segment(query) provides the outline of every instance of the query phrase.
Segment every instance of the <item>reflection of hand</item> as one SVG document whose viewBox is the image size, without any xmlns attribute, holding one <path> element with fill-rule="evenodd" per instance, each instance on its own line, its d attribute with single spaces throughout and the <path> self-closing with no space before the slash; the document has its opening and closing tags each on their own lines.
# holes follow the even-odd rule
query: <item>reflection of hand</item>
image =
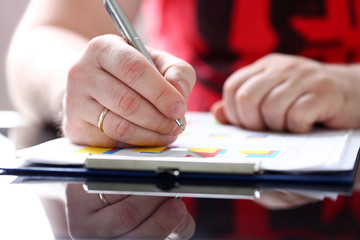
<svg viewBox="0 0 360 240">
<path fill-rule="evenodd" d="M 158 70 L 140 53 L 133 47 L 125 43 L 123 39 L 114 35 L 104 35 L 90 41 L 81 58 L 69 71 L 64 104 L 64 116 L 63 127 L 65 135 L 75 143 L 95 146 L 118 147 L 130 145 L 165 145 L 174 141 L 181 130 L 173 120 L 183 118 L 186 111 L 186 100 L 195 81 L 195 74 L 193 68 L 185 62 L 169 54 L 153 50 L 149 52 L 157 66 Z M 99 116 L 104 108 L 110 109 L 103 121 L 103 132 L 99 131 L 98 124 Z"/>
<path fill-rule="evenodd" d="M 272 210 L 283 209 L 287 209 L 292 208 L 311 203 L 319 201 L 319 200 L 311 197 L 295 193 L 288 192 L 284 191 L 269 190 L 263 192 L 260 198 L 255 200 L 256 202 L 265 207 Z"/>
<path fill-rule="evenodd" d="M 254 130 L 262 130 L 266 128 L 277 131 L 288 130 L 295 132 L 305 132 L 310 130 L 316 122 L 321 122 L 328 127 L 341 128 L 360 127 L 360 111 L 356 110 L 360 101 L 359 88 L 360 90 L 359 71 L 355 66 L 325 64 L 301 57 L 278 54 L 270 54 L 252 64 L 237 71 L 225 82 L 223 94 L 223 100 L 214 105 L 213 111 L 218 120 Z"/>
<path fill-rule="evenodd" d="M 105 194 L 106 198 L 110 205 L 106 206 L 100 199 L 98 194 L 90 194 L 85 192 L 81 184 L 69 184 L 66 191 L 67 201 L 67 209 L 69 229 L 70 233 L 73 238 L 136 238 L 143 239 L 147 238 L 154 239 L 163 239 L 169 236 L 173 239 L 188 239 L 193 235 L 195 228 L 195 224 L 193 219 L 186 209 L 185 205 L 181 200 L 162 197 L 121 195 Z"/>
</svg>

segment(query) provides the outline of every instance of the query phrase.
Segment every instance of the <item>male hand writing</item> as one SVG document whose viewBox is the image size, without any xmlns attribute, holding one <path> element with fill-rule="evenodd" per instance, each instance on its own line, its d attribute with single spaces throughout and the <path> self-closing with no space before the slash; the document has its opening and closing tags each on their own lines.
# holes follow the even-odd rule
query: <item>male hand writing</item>
<svg viewBox="0 0 360 240">
<path fill-rule="evenodd" d="M 195 82 L 195 74 L 193 68 L 185 62 L 169 54 L 149 49 L 149 53 L 158 69 L 157 71 L 145 57 L 121 38 L 115 35 L 104 35 L 91 40 L 80 58 L 69 71 L 64 104 L 64 116 L 63 127 L 65 135 L 75 143 L 95 146 L 120 147 L 131 145 L 165 145 L 174 141 L 182 130 L 175 124 L 174 119 L 183 118 L 186 111 L 186 100 Z M 97 126 L 100 114 L 104 108 L 109 109 L 102 122 L 103 133 Z"/>
</svg>

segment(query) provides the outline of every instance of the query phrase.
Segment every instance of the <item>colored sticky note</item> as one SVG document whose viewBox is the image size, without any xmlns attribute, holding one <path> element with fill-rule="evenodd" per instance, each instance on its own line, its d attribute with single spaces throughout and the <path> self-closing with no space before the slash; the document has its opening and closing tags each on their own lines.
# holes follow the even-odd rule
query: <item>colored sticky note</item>
<svg viewBox="0 0 360 240">
<path fill-rule="evenodd" d="M 214 157 L 219 154 L 223 154 L 227 151 L 225 149 L 209 148 L 189 148 L 188 151 L 191 152 L 195 153 L 199 156 L 204 157 Z"/>
<path fill-rule="evenodd" d="M 167 147 L 147 147 L 143 148 L 138 148 L 133 150 L 132 152 L 136 152 L 149 153 L 159 153 L 169 148 Z"/>
<path fill-rule="evenodd" d="M 76 151 L 74 152 L 78 153 L 82 153 L 97 154 L 102 154 L 110 150 L 112 150 L 112 148 L 106 148 L 92 147 L 88 146 L 90 147 L 86 147 Z"/>
<path fill-rule="evenodd" d="M 216 148 L 191 148 L 188 150 L 192 152 L 203 153 L 214 153 L 219 150 Z"/>
<path fill-rule="evenodd" d="M 250 158 L 273 158 L 277 156 L 277 154 L 281 151 L 277 151 L 261 150 L 243 150 L 239 153 L 244 154 L 248 155 L 245 157 Z"/>
<path fill-rule="evenodd" d="M 262 154 L 260 155 L 268 154 L 272 154 L 270 153 L 274 151 L 264 150 L 243 150 L 239 153 L 244 154 L 255 154 L 259 155 Z"/>
</svg>

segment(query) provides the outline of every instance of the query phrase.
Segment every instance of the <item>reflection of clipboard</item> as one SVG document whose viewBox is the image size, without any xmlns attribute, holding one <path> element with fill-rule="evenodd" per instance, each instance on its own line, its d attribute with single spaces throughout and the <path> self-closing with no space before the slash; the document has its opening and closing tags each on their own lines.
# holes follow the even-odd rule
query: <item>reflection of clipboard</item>
<svg viewBox="0 0 360 240">
<path fill-rule="evenodd" d="M 261 191 L 258 187 L 249 185 L 247 186 L 236 186 L 210 185 L 182 184 L 175 184 L 170 187 L 172 183 L 168 183 L 164 180 L 156 184 L 148 182 L 147 183 L 135 182 L 86 182 L 84 185 L 85 189 L 90 193 L 104 193 L 115 194 L 144 195 L 156 196 L 179 197 L 177 196 L 186 197 L 202 197 L 209 198 L 252 199 L 258 199 L 261 195 Z"/>
<path fill-rule="evenodd" d="M 357 173 L 353 171 L 341 174 L 333 175 L 323 174 L 322 176 L 318 175 L 306 175 L 294 177 L 290 177 L 286 174 L 272 173 L 266 173 L 259 175 L 248 174 L 228 176 L 230 175 L 198 174 L 190 173 L 179 176 L 170 172 L 163 172 L 151 177 L 145 178 L 133 176 L 120 178 L 98 179 L 94 178 L 86 180 L 84 184 L 86 191 L 94 193 L 115 193 L 141 195 L 170 196 L 174 196 L 216 198 L 229 198 L 256 199 L 260 197 L 263 191 L 270 190 L 293 192 L 297 191 L 310 192 L 325 194 L 329 193 L 335 194 L 350 195 L 353 189 L 352 184 Z"/>
</svg>

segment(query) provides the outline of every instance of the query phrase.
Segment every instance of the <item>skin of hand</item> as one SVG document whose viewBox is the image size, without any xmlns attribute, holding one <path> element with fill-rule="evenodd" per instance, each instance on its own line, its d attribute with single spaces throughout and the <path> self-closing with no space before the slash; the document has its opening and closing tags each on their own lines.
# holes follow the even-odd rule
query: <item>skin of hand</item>
<svg viewBox="0 0 360 240">
<path fill-rule="evenodd" d="M 171 239 L 188 239 L 194 234 L 195 228 L 195 223 L 192 217 L 188 212 L 184 203 L 178 199 L 163 197 L 122 195 L 114 194 L 103 194 L 110 205 L 106 206 L 100 199 L 98 194 L 94 194 L 86 193 L 81 184 L 68 184 L 66 189 L 67 209 L 68 226 L 70 234 L 74 239 L 80 239 L 99 238 L 104 239 L 108 238 L 115 239 L 164 239 L 168 237 Z"/>
<path fill-rule="evenodd" d="M 280 54 L 270 54 L 260 59 L 252 64 L 240 69 L 231 75 L 224 84 L 223 99 L 213 105 L 212 112 L 221 123 L 228 123 L 253 130 L 263 130 L 268 129 L 276 131 L 306 132 L 311 130 L 315 123 L 319 123 L 331 128 L 360 128 L 360 112 L 358 106 L 360 99 L 359 91 L 360 87 L 360 67 L 356 64 L 349 65 L 325 64 L 302 57 Z"/>
<path fill-rule="evenodd" d="M 166 145 L 176 140 L 178 134 L 182 132 L 181 128 L 175 123 L 175 119 L 183 118 L 186 111 L 186 100 L 195 82 L 195 72 L 189 64 L 167 53 L 149 49 L 149 53 L 158 69 L 154 68 L 148 60 L 134 48 L 126 43 L 121 37 L 114 35 L 103 35 L 90 41 L 81 57 L 71 68 L 68 74 L 67 84 L 64 101 L 64 117 L 63 126 L 64 134 L 74 143 L 96 146 L 117 147 L 122 147 L 130 145 Z M 100 114 L 105 107 L 110 110 L 106 115 L 103 121 L 103 132 L 100 131 L 97 125 Z"/>
<path fill-rule="evenodd" d="M 318 199 L 307 196 L 301 194 L 284 191 L 272 190 L 265 190 L 264 192 L 263 190 L 261 197 L 258 199 L 253 200 L 265 208 L 272 210 L 276 210 L 287 209 L 298 207 L 304 205 L 313 203 L 319 201 Z"/>
</svg>

